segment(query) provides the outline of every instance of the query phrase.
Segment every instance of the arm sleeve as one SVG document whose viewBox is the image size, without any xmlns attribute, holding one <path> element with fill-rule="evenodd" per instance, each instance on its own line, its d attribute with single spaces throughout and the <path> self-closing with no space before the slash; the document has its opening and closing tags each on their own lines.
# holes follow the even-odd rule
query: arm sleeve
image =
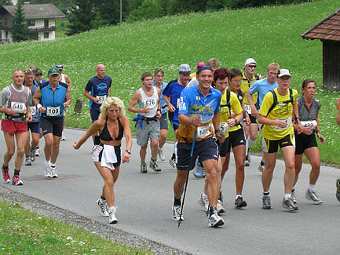
<svg viewBox="0 0 340 255">
<path fill-rule="evenodd" d="M 9 90 L 6 88 L 4 88 L 1 92 L 1 102 L 0 100 L 1 107 L 6 106 L 7 102 L 8 102 L 9 94 Z"/>
<path fill-rule="evenodd" d="M 190 112 L 189 112 L 191 101 L 190 103 L 190 98 L 187 92 L 188 90 L 189 89 L 184 89 L 181 93 L 181 95 L 178 101 L 179 115 L 181 114 L 184 115 L 189 116 L 190 114 Z"/>
<path fill-rule="evenodd" d="M 91 80 L 89 80 L 85 88 L 86 91 L 91 92 L 92 90 L 92 84 Z"/>
<path fill-rule="evenodd" d="M 167 84 L 167 85 L 164 89 L 162 94 L 165 96 L 168 96 L 168 98 L 171 94 L 172 83 L 171 83 Z"/>
<path fill-rule="evenodd" d="M 255 82 L 249 89 L 249 91 L 248 91 L 250 95 L 252 95 L 256 93 L 258 93 L 258 85 L 259 87 L 258 82 Z"/>
<path fill-rule="evenodd" d="M 111 88 L 112 84 L 112 80 L 109 76 L 108 87 L 109 88 Z"/>
</svg>

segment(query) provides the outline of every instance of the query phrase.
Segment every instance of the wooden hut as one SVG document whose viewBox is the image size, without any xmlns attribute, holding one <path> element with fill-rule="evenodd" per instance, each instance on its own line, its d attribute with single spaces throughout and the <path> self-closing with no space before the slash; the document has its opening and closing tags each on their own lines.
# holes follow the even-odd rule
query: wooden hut
<svg viewBox="0 0 340 255">
<path fill-rule="evenodd" d="M 310 40 L 318 39 L 322 41 L 323 47 L 323 81 L 324 87 L 330 90 L 335 90 L 340 91 L 340 9 L 317 24 L 307 31 L 301 35 L 305 39 L 312 39 Z"/>
</svg>

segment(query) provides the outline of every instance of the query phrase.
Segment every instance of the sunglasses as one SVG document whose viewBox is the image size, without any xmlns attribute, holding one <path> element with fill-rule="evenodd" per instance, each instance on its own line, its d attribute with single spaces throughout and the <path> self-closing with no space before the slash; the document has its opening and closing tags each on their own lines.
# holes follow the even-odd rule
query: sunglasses
<svg viewBox="0 0 340 255">
<path fill-rule="evenodd" d="M 256 65 L 249 65 L 249 68 L 256 68 Z"/>
</svg>

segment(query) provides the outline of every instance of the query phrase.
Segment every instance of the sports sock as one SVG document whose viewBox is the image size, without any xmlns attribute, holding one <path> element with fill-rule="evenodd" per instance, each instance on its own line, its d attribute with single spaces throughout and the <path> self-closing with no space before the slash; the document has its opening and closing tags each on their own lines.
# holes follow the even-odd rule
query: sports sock
<svg viewBox="0 0 340 255">
<path fill-rule="evenodd" d="M 315 185 L 310 184 L 308 189 L 310 190 L 308 191 L 314 191 L 315 187 Z"/>
<path fill-rule="evenodd" d="M 290 198 L 291 197 L 291 193 L 285 193 L 284 198 L 286 200 Z"/>
</svg>

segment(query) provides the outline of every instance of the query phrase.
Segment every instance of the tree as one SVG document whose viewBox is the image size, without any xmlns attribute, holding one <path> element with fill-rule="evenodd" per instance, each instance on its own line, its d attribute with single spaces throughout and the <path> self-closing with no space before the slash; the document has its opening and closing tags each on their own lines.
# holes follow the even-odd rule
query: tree
<svg viewBox="0 0 340 255">
<path fill-rule="evenodd" d="M 16 11 L 15 16 L 13 20 L 12 31 L 11 30 L 12 34 L 13 41 L 17 42 L 27 40 L 29 35 L 28 31 L 28 27 L 25 18 L 22 3 L 21 1 L 18 1 L 16 7 Z"/>
<path fill-rule="evenodd" d="M 7 5 L 12 5 L 12 2 L 9 0 L 0 0 L 0 6 Z"/>
<path fill-rule="evenodd" d="M 100 18 L 103 25 L 111 25 L 118 24 L 120 21 L 120 1 L 118 0 L 110 0 L 104 1 L 100 0 L 96 0 L 96 4 L 95 4 L 97 12 Z M 128 11 L 128 2 L 127 0 L 123 0 L 122 2 L 123 12 L 123 20 L 125 16 L 126 17 L 127 17 Z"/>
<path fill-rule="evenodd" d="M 144 2 L 136 9 L 130 12 L 130 14 L 128 18 L 128 21 L 135 21 L 145 19 L 153 19 L 161 16 L 161 11 L 160 2 L 157 0 L 144 0 Z"/>
<path fill-rule="evenodd" d="M 68 17 L 69 22 L 67 34 L 70 35 L 82 32 L 88 31 L 94 28 L 94 23 L 96 15 L 96 13 L 94 1 L 90 0 L 75 0 Z"/>
</svg>

